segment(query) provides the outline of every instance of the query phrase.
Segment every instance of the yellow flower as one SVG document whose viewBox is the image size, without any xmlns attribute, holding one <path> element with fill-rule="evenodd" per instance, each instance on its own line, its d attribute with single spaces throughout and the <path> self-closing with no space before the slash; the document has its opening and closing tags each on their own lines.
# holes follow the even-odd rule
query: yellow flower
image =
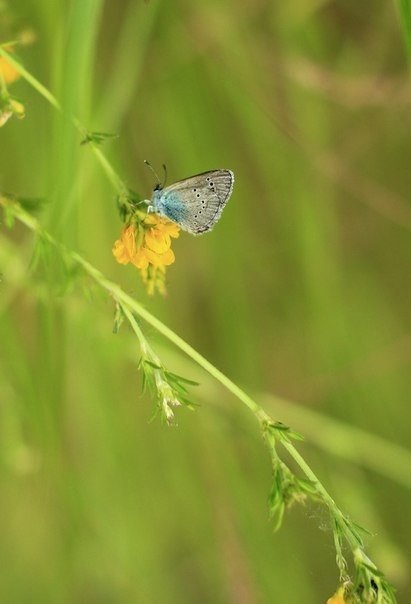
<svg viewBox="0 0 411 604">
<path fill-rule="evenodd" d="M 117 261 L 121 264 L 127 264 L 132 261 L 136 251 L 136 246 L 134 232 L 134 228 L 130 225 L 122 230 L 121 239 L 116 241 L 113 248 L 113 253 Z"/>
<path fill-rule="evenodd" d="M 121 233 L 120 239 L 115 242 L 113 249 L 113 255 L 120 264 L 126 264 L 131 263 L 139 269 L 143 280 L 150 295 L 156 290 L 165 293 L 165 267 L 175 262 L 175 256 L 171 248 L 171 239 L 179 236 L 179 227 L 175 224 L 164 218 L 151 213 L 138 222 L 133 222 L 124 227 Z"/>
<path fill-rule="evenodd" d="M 165 251 L 166 252 L 160 253 L 155 252 L 148 248 L 144 248 L 145 256 L 152 265 L 157 267 L 160 266 L 168 266 L 174 263 L 175 259 L 174 252 L 170 248 Z"/>
<path fill-rule="evenodd" d="M 0 77 L 2 77 L 5 84 L 10 84 L 20 78 L 20 74 L 16 68 L 4 57 L 0 57 Z M 8 52 L 12 52 L 11 49 L 7 47 L 3 49 Z"/>
<path fill-rule="evenodd" d="M 333 596 L 327 600 L 327 604 L 348 604 L 349 600 L 346 600 L 344 596 L 345 592 L 345 589 L 342 585 Z"/>
<path fill-rule="evenodd" d="M 13 115 L 19 119 L 25 118 L 25 110 L 23 104 L 12 97 L 7 90 L 7 84 L 11 84 L 20 77 L 20 75 L 16 68 L 4 57 L 0 56 L 0 85 L 1 89 L 0 96 L 0 127 L 2 127 Z M 5 50 L 12 53 L 12 49 L 6 47 Z"/>
<path fill-rule="evenodd" d="M 147 269 L 142 269 L 141 274 L 142 280 L 146 288 L 149 295 L 153 295 L 156 290 L 161 294 L 164 295 L 166 294 L 165 281 L 165 273 L 166 269 L 163 265 L 155 268 L 150 264 Z"/>
<path fill-rule="evenodd" d="M 151 214 L 143 221 L 148 225 L 154 225 L 145 233 L 145 246 L 158 254 L 162 254 L 171 248 L 171 238 L 177 238 L 179 235 L 179 228 L 175 223 L 171 222 L 164 218 Z M 174 261 L 173 259 L 170 264 Z"/>
</svg>

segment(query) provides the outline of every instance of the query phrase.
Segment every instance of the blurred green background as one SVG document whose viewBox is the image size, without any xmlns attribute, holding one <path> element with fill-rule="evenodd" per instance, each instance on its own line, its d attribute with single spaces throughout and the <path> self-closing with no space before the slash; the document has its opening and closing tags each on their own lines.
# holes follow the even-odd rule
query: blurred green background
<svg viewBox="0 0 411 604">
<path fill-rule="evenodd" d="M 154 181 L 142 162 L 145 157 L 157 167 L 167 163 L 170 182 L 217 166 L 235 171 L 234 193 L 215 232 L 199 239 L 183 234 L 174 245 L 177 261 L 168 271 L 168 297 L 147 298 L 135 268 L 116 265 L 110 249 L 121 228 L 112 188 L 88 146 L 80 146 L 80 134 L 22 79 L 9 88 L 26 106 L 26 119 L 9 121 L 0 131 L 0 189 L 18 195 L 48 198 L 40 218 L 43 225 L 123 287 L 282 420 L 307 436 L 299 448 L 344 510 L 373 533 L 366 544 L 373 559 L 396 586 L 400 603 L 410 600 L 410 478 L 401 448 L 409 446 L 411 320 L 410 87 L 405 45 L 394 3 L 306 0 L 281 3 L 268 0 L 150 1 L 128 0 L 21 0 L 1 3 L 0 30 L 2 42 L 30 29 L 36 41 L 17 50 L 22 62 L 91 130 L 119 133 L 119 138 L 104 144 L 104 152 L 130 187 L 148 197 Z M 332 537 L 324 512 L 310 505 L 290 510 L 279 533 L 273 534 L 266 509 L 271 477 L 270 461 L 253 418 L 241 405 L 148 327 L 144 331 L 168 368 L 202 383 L 192 394 L 201 406 L 194 414 L 181 409 L 176 429 L 151 422 L 152 400 L 141 396 L 137 343 L 128 327 L 112 335 L 113 303 L 94 289 L 64 288 L 29 272 L 34 237 L 18 224 L 12 231 L 0 230 L 0 602 L 113 604 L 122 603 L 322 603 L 333 593 L 338 581 Z M 372 441 L 357 428 L 381 438 Z"/>
</svg>

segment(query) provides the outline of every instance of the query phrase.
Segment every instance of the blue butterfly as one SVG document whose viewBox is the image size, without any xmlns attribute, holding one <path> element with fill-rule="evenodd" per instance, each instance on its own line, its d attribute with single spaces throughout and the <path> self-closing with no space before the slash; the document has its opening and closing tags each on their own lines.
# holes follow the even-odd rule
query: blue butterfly
<svg viewBox="0 0 411 604">
<path fill-rule="evenodd" d="M 184 230 L 194 235 L 199 235 L 210 231 L 218 221 L 226 204 L 232 193 L 234 181 L 234 173 L 229 170 L 220 169 L 209 171 L 184 179 L 164 188 L 159 184 L 155 187 L 148 210 L 163 216 L 176 223 Z"/>
</svg>

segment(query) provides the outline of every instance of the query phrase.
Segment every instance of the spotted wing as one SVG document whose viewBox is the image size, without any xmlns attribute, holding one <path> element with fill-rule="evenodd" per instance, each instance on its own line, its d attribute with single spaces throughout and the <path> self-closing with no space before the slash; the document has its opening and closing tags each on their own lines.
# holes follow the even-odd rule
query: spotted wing
<svg viewBox="0 0 411 604">
<path fill-rule="evenodd" d="M 198 235 L 210 231 L 219 219 L 224 208 L 233 191 L 234 175 L 231 170 L 213 170 L 176 182 L 163 190 L 163 199 L 167 210 L 167 199 L 172 199 L 177 196 L 184 208 L 179 223 L 181 228 L 193 234 Z"/>
</svg>

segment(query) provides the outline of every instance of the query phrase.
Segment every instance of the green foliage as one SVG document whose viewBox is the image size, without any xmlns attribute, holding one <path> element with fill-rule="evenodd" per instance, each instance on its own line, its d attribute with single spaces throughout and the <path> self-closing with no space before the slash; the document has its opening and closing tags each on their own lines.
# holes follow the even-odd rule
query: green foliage
<svg viewBox="0 0 411 604">
<path fill-rule="evenodd" d="M 142 372 L 143 377 L 142 382 L 142 388 L 143 394 L 147 389 L 156 402 L 156 410 L 153 419 L 158 413 L 162 420 L 169 425 L 175 424 L 175 409 L 181 406 L 185 406 L 190 409 L 194 409 L 195 404 L 188 398 L 188 391 L 184 384 L 189 383 L 195 384 L 189 380 L 166 371 L 164 367 L 156 364 L 146 358 L 142 357 L 139 362 L 138 366 Z"/>
</svg>

